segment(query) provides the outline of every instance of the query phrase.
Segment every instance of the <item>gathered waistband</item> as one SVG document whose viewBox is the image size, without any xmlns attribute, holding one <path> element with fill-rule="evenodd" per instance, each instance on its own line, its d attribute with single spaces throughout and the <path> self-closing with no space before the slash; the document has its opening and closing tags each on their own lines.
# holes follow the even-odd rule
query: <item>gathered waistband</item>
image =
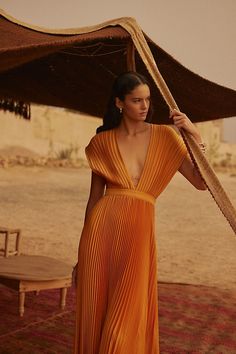
<svg viewBox="0 0 236 354">
<path fill-rule="evenodd" d="M 140 191 L 132 189 L 125 189 L 107 188 L 105 192 L 105 196 L 108 195 L 123 195 L 132 197 L 144 200 L 145 201 L 149 202 L 154 205 L 155 203 L 155 197 L 147 193 Z"/>
</svg>

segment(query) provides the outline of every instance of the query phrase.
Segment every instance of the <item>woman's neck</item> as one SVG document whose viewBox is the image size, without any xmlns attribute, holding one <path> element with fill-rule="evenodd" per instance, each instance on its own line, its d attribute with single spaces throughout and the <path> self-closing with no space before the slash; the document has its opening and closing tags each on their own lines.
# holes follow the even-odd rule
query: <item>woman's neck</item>
<svg viewBox="0 0 236 354">
<path fill-rule="evenodd" d="M 118 128 L 116 129 L 121 133 L 122 133 L 126 135 L 134 136 L 140 133 L 143 133 L 149 129 L 149 123 L 148 123 L 144 121 L 128 121 L 124 119 L 123 118 Z"/>
</svg>

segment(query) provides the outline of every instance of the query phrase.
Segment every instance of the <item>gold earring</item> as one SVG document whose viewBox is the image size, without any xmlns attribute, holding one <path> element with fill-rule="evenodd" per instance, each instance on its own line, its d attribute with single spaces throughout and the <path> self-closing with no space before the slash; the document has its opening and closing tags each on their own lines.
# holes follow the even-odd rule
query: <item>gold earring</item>
<svg viewBox="0 0 236 354">
<path fill-rule="evenodd" d="M 122 110 L 123 111 L 121 107 L 119 108 L 120 114 L 122 114 Z"/>
</svg>

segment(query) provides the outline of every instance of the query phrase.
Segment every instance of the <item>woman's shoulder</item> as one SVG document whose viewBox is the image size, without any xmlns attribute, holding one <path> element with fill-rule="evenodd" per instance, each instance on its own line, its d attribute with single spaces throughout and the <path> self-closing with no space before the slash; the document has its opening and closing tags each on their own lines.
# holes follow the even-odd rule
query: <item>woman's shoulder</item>
<svg viewBox="0 0 236 354">
<path fill-rule="evenodd" d="M 160 124 L 152 124 L 154 128 L 154 129 L 157 133 L 162 134 L 166 136 L 172 136 L 179 135 L 174 127 L 170 125 Z"/>
<path fill-rule="evenodd" d="M 101 131 L 101 132 L 95 134 L 91 139 L 91 140 L 96 141 L 102 141 L 108 137 L 109 135 L 110 137 L 111 131 L 114 129 L 110 129 L 110 130 Z"/>
<path fill-rule="evenodd" d="M 158 141 L 165 145 L 169 146 L 176 145 L 184 145 L 184 143 L 183 139 L 181 135 L 174 126 L 170 125 L 161 124 L 157 124 L 154 128 L 156 139 Z"/>
<path fill-rule="evenodd" d="M 91 138 L 89 143 L 88 146 L 98 146 L 96 147 L 103 145 L 106 141 L 108 137 L 109 137 L 111 133 L 110 132 L 112 131 L 108 130 L 107 131 L 103 131 L 96 134 Z"/>
<path fill-rule="evenodd" d="M 154 131 L 155 132 L 159 134 L 167 134 L 171 132 L 171 130 L 173 130 L 170 126 L 162 124 L 155 124 L 151 123 L 152 127 Z"/>
</svg>

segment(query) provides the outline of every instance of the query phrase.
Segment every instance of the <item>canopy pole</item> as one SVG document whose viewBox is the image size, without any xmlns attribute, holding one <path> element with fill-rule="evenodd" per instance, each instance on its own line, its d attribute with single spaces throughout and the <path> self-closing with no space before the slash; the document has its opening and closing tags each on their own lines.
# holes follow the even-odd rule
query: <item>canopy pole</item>
<svg viewBox="0 0 236 354">
<path fill-rule="evenodd" d="M 136 71 L 135 54 L 135 48 L 134 44 L 132 40 L 129 40 L 127 44 L 127 70 L 130 71 Z"/>
</svg>

